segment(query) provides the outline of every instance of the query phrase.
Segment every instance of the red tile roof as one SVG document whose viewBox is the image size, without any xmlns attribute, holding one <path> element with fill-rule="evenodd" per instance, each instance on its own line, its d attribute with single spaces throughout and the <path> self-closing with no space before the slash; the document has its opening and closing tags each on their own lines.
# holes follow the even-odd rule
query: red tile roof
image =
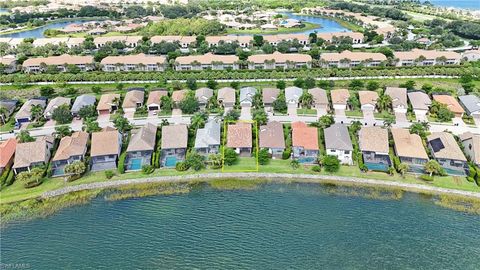
<svg viewBox="0 0 480 270">
<path fill-rule="evenodd" d="M 5 141 L 0 144 L 0 167 L 6 167 L 6 166 L 10 161 L 15 153 L 16 145 L 16 139 L 12 138 Z"/>
<path fill-rule="evenodd" d="M 292 144 L 295 148 L 295 146 L 299 146 L 309 150 L 319 150 L 318 137 L 318 132 L 317 128 L 313 127 L 309 127 L 303 122 L 295 122 L 291 124 L 292 128 Z"/>
</svg>

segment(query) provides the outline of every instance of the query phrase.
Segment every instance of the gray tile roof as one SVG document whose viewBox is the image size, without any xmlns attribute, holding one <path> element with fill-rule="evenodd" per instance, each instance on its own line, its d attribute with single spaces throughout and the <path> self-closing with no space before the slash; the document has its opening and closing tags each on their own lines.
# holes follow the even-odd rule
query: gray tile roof
<svg viewBox="0 0 480 270">
<path fill-rule="evenodd" d="M 22 105 L 22 106 L 15 116 L 16 119 L 26 118 L 30 118 L 31 116 L 31 108 L 35 105 L 39 105 L 43 108 L 47 107 L 46 106 L 46 100 L 44 99 L 30 99 Z"/>
<path fill-rule="evenodd" d="M 462 106 L 467 112 L 469 115 L 473 113 L 480 113 L 480 99 L 478 96 L 472 95 L 466 95 L 464 96 L 460 96 L 459 99 Z"/>
<path fill-rule="evenodd" d="M 324 130 L 325 144 L 327 149 L 348 150 L 353 150 L 353 148 L 350 136 L 347 128 L 345 125 L 337 123 Z"/>
<path fill-rule="evenodd" d="M 209 99 L 213 96 L 213 90 L 209 88 L 207 88 L 203 87 L 205 88 L 200 88 L 195 91 L 195 96 L 198 101 L 203 104 L 204 104 L 208 103 Z"/>
<path fill-rule="evenodd" d="M 429 96 L 425 93 L 423 92 L 417 91 L 415 92 L 410 92 L 407 94 L 409 100 L 412 105 L 413 109 L 426 110 L 428 110 L 431 104 L 431 100 Z"/>
<path fill-rule="evenodd" d="M 245 87 L 240 89 L 240 103 L 247 102 L 252 102 L 253 100 L 253 96 L 256 94 L 257 90 L 253 87 Z"/>
<path fill-rule="evenodd" d="M 287 103 L 298 103 L 300 97 L 303 93 L 303 91 L 301 88 L 293 86 L 294 87 L 287 87 L 285 90 L 285 99 Z"/>
<path fill-rule="evenodd" d="M 220 145 L 221 136 L 221 128 L 220 123 L 216 120 L 211 120 L 206 123 L 204 128 L 200 129 L 197 130 L 197 132 L 195 140 L 195 148 L 205 148 L 214 145 Z"/>
<path fill-rule="evenodd" d="M 164 126 L 162 128 L 161 149 L 166 149 L 187 148 L 188 137 L 188 133 L 187 126 L 182 124 L 178 125 L 166 126 Z"/>
<path fill-rule="evenodd" d="M 18 103 L 18 101 L 16 100 L 0 100 L 0 107 L 2 107 L 6 108 L 8 112 L 13 112 Z M 8 117 L 8 114 L 7 115 Z"/>
<path fill-rule="evenodd" d="M 85 95 L 81 95 L 76 98 L 71 110 L 72 113 L 78 113 L 82 107 L 93 105 L 95 105 L 96 100 L 95 96 L 91 95 L 83 94 Z"/>
</svg>

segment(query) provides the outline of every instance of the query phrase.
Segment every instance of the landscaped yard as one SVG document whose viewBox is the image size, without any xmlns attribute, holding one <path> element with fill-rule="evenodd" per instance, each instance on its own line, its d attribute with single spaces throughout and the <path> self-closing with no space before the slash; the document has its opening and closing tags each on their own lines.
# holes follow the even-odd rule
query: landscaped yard
<svg viewBox="0 0 480 270">
<path fill-rule="evenodd" d="M 363 117 L 363 114 L 361 110 L 347 110 L 346 112 L 345 110 L 345 115 L 351 117 Z"/>
<path fill-rule="evenodd" d="M 224 172 L 239 172 L 252 171 L 256 171 L 258 170 L 257 163 L 257 159 L 254 157 L 239 157 L 238 160 L 236 164 L 229 166 L 225 165 L 222 170 Z"/>
<path fill-rule="evenodd" d="M 297 109 L 297 114 L 300 115 L 317 115 L 317 113 L 316 109 L 312 109 L 300 108 L 301 109 Z"/>
<path fill-rule="evenodd" d="M 4 125 L 0 125 L 0 132 L 9 132 L 13 130 L 14 130 L 15 120 L 12 116 L 7 123 Z"/>
</svg>

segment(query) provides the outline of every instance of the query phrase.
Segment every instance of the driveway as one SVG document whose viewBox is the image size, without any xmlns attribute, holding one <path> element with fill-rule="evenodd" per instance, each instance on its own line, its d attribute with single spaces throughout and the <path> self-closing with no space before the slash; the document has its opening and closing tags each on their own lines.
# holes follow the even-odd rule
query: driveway
<svg viewBox="0 0 480 270">
<path fill-rule="evenodd" d="M 367 124 L 371 124 L 375 122 L 374 113 L 373 111 L 369 110 L 363 110 L 365 111 L 361 111 L 363 112 L 363 116 L 364 120 Z"/>
<path fill-rule="evenodd" d="M 321 117 L 322 116 L 327 115 L 327 111 L 323 108 L 319 108 L 318 110 L 317 108 L 317 117 Z"/>
<path fill-rule="evenodd" d="M 44 127 L 54 127 L 56 125 L 56 121 L 52 119 L 48 120 L 44 125 Z"/>
<path fill-rule="evenodd" d="M 251 111 L 251 107 L 242 107 L 241 109 L 240 120 L 251 120 L 252 118 Z"/>
<path fill-rule="evenodd" d="M 297 116 L 297 107 L 289 106 L 287 109 L 287 114 L 290 116 Z"/>
<path fill-rule="evenodd" d="M 397 123 L 404 123 L 408 122 L 407 118 L 405 113 L 397 113 L 396 111 L 395 116 L 395 118 Z"/>
<path fill-rule="evenodd" d="M 124 112 L 124 117 L 128 119 L 130 119 L 134 118 L 134 114 L 135 112 L 130 111 L 128 112 Z"/>
<path fill-rule="evenodd" d="M 421 122 L 428 121 L 427 116 L 424 114 L 415 114 L 416 118 L 417 123 L 418 122 Z"/>
<path fill-rule="evenodd" d="M 480 116 L 474 116 L 473 118 L 476 125 L 476 126 L 480 127 Z"/>
<path fill-rule="evenodd" d="M 110 114 L 100 114 L 99 116 L 98 114 L 97 122 L 102 123 L 109 122 L 110 118 Z"/>
<path fill-rule="evenodd" d="M 454 117 L 452 120 L 453 124 L 459 126 L 466 126 L 465 122 L 461 119 L 463 118 L 458 117 Z"/>
<path fill-rule="evenodd" d="M 181 109 L 173 109 L 172 112 L 172 117 L 182 117 L 182 113 Z"/>
<path fill-rule="evenodd" d="M 334 114 L 335 112 L 335 116 L 340 118 L 344 118 L 346 117 L 345 112 L 345 110 L 343 109 L 335 109 Z"/>
</svg>

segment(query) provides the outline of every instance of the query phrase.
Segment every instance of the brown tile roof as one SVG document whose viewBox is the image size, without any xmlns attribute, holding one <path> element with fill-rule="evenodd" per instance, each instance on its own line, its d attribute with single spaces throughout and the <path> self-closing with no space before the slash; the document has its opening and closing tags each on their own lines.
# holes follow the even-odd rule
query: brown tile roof
<svg viewBox="0 0 480 270">
<path fill-rule="evenodd" d="M 325 53 L 321 54 L 320 58 L 323 60 L 328 61 L 339 61 L 343 59 L 348 59 L 354 61 L 365 61 L 369 59 L 376 61 L 385 61 L 387 60 L 386 56 L 380 53 L 358 52 L 352 52 L 347 50 L 340 53 Z"/>
<path fill-rule="evenodd" d="M 304 34 L 280 34 L 276 35 L 264 35 L 263 37 L 265 41 L 270 42 L 276 42 L 292 40 L 296 39 L 300 41 L 309 39 L 308 35 Z"/>
<path fill-rule="evenodd" d="M 219 41 L 230 42 L 235 42 L 235 41 L 239 43 L 251 43 L 249 42 L 253 41 L 253 36 L 207 36 L 205 39 L 207 43 L 211 43 L 215 44 L 221 42 Z"/>
<path fill-rule="evenodd" d="M 123 101 L 123 105 L 121 106 L 125 109 L 126 108 L 135 108 L 137 107 L 137 103 L 142 103 L 143 105 L 144 100 L 144 96 L 145 92 L 140 90 L 132 90 L 127 92 Z"/>
<path fill-rule="evenodd" d="M 89 134 L 85 132 L 74 132 L 71 136 L 63 137 L 60 142 L 58 148 L 52 161 L 64 160 L 68 159 L 73 156 L 78 156 L 82 155 L 86 152 L 88 137 L 89 139 Z"/>
<path fill-rule="evenodd" d="M 130 64 L 135 65 L 142 64 L 146 65 L 150 64 L 154 65 L 159 64 L 163 65 L 167 62 L 166 57 L 162 56 L 150 55 L 146 55 L 142 53 L 140 54 L 132 55 L 112 56 L 108 56 L 105 58 L 101 60 L 101 64 L 104 65 L 109 64 L 113 65 L 118 64 Z"/>
<path fill-rule="evenodd" d="M 12 138 L 9 139 L 0 143 L 0 168 L 5 168 L 8 164 L 14 155 L 15 153 L 16 146 L 17 144 L 16 139 Z"/>
<path fill-rule="evenodd" d="M 224 102 L 225 103 L 235 103 L 236 99 L 236 90 L 232 88 L 228 87 L 223 87 L 218 90 L 217 96 L 217 100 L 220 100 Z"/>
<path fill-rule="evenodd" d="M 328 100 L 327 95 L 325 90 L 320 88 L 312 88 L 308 90 L 308 94 L 309 92 L 313 97 L 315 104 L 324 105 L 328 105 L 329 101 Z"/>
<path fill-rule="evenodd" d="M 331 32 L 327 33 L 317 33 L 317 37 L 326 40 L 330 40 L 334 38 L 332 37 L 350 37 L 353 39 L 362 40 L 364 39 L 364 35 L 362 33 L 356 32 Z"/>
<path fill-rule="evenodd" d="M 187 148 L 188 137 L 188 133 L 187 126 L 182 124 L 183 125 L 162 126 L 161 148 L 164 149 Z"/>
<path fill-rule="evenodd" d="M 42 63 L 45 63 L 47 65 L 57 65 L 72 64 L 76 65 L 83 64 L 93 64 L 94 62 L 93 56 L 81 56 L 62 54 L 64 55 L 56 56 L 44 57 L 32 58 L 28 59 L 23 62 L 23 66 L 25 67 L 34 66 L 38 66 Z"/>
<path fill-rule="evenodd" d="M 349 91 L 346 89 L 339 89 L 337 90 L 333 90 L 330 92 L 333 105 L 334 104 L 341 104 L 346 105 L 348 100 L 350 96 Z"/>
<path fill-rule="evenodd" d="M 183 100 L 186 96 L 189 91 L 190 90 L 183 89 L 185 90 L 178 90 L 173 92 L 171 97 L 173 102 L 179 102 Z"/>
<path fill-rule="evenodd" d="M 15 153 L 14 162 L 13 168 L 21 168 L 30 166 L 32 163 L 43 162 L 48 162 L 47 157 L 47 143 L 53 144 L 53 137 L 45 136 L 46 137 L 37 138 L 35 142 L 19 143 L 17 144 Z"/>
<path fill-rule="evenodd" d="M 97 132 L 92 133 L 91 148 L 91 157 L 97 156 L 112 155 L 119 155 L 120 150 L 119 133 L 117 130 L 110 128 Z"/>
<path fill-rule="evenodd" d="M 396 128 L 392 128 L 391 131 L 393 137 L 395 148 L 395 152 L 398 156 L 405 157 L 424 159 L 428 159 L 428 156 L 425 150 L 422 140 L 420 136 L 416 134 L 410 134 L 409 130 L 405 129 Z"/>
<path fill-rule="evenodd" d="M 431 100 L 429 96 L 425 93 L 418 91 L 414 92 L 411 92 L 407 94 L 409 100 L 412 105 L 413 109 L 428 110 L 430 106 L 431 102 Z"/>
<path fill-rule="evenodd" d="M 240 61 L 238 57 L 234 55 L 217 55 L 210 53 L 206 53 L 208 54 L 200 55 L 180 56 L 175 59 L 175 62 L 179 64 L 186 65 L 190 64 L 196 61 L 200 63 L 201 64 L 211 64 L 214 62 L 221 62 L 225 64 L 233 64 L 238 61 Z"/>
<path fill-rule="evenodd" d="M 361 105 L 371 104 L 371 105 L 375 106 L 377 102 L 378 97 L 379 97 L 377 92 L 371 91 L 358 91 L 359 98 Z"/>
<path fill-rule="evenodd" d="M 166 96 L 168 96 L 168 91 L 164 90 L 156 90 L 158 91 L 154 91 L 150 92 L 147 101 L 147 105 L 156 104 L 160 104 L 161 102 L 161 97 Z"/>
<path fill-rule="evenodd" d="M 380 153 L 389 153 L 388 130 L 384 129 L 380 127 L 362 127 L 358 133 L 360 150 L 363 151 L 370 151 Z"/>
<path fill-rule="evenodd" d="M 201 103 L 207 103 L 209 100 L 213 95 L 213 90 L 209 88 L 204 87 L 197 89 L 195 92 L 195 96 L 197 100 Z"/>
<path fill-rule="evenodd" d="M 247 61 L 259 64 L 265 63 L 265 61 L 270 61 L 274 60 L 277 63 L 284 63 L 288 61 L 293 62 L 310 62 L 312 61 L 312 57 L 310 55 L 304 54 L 293 53 L 289 54 L 284 54 L 276 51 L 272 54 L 261 54 L 253 55 L 249 56 Z"/>
<path fill-rule="evenodd" d="M 463 113 L 465 112 L 463 108 L 459 103 L 455 97 L 448 95 L 433 95 L 433 99 L 438 102 L 446 105 L 449 110 L 454 113 L 459 114 Z"/>
<path fill-rule="evenodd" d="M 407 103 L 407 90 L 406 88 L 388 87 L 387 87 L 385 91 L 385 94 L 391 97 L 393 109 L 400 106 L 404 106 L 402 107 L 407 108 L 408 104 Z"/>
<path fill-rule="evenodd" d="M 161 43 L 163 41 L 171 43 L 173 42 L 186 43 L 192 43 L 196 42 L 196 36 L 153 36 L 150 40 L 153 44 L 157 43 Z"/>
<path fill-rule="evenodd" d="M 420 56 L 424 56 L 427 59 L 431 59 L 435 60 L 436 58 L 444 56 L 448 59 L 456 59 L 460 60 L 461 56 L 460 54 L 452 51 L 446 51 L 428 50 L 414 49 L 411 51 L 404 51 L 394 52 L 394 57 L 399 59 L 400 60 L 415 60 L 419 58 Z"/>
<path fill-rule="evenodd" d="M 280 90 L 276 88 L 263 88 L 262 93 L 262 100 L 264 104 L 269 104 L 274 102 L 277 98 L 280 92 Z"/>
<path fill-rule="evenodd" d="M 448 159 L 458 160 L 463 161 L 467 161 L 463 153 L 452 134 L 445 132 L 434 132 L 427 136 L 427 140 L 430 144 L 430 142 L 436 139 L 440 139 L 441 143 L 443 144 L 443 148 L 436 152 L 431 151 L 435 158 Z"/>
<path fill-rule="evenodd" d="M 283 125 L 279 122 L 275 121 L 271 121 L 273 122 L 269 122 L 265 125 L 260 126 L 259 135 L 259 146 L 262 148 L 285 148 L 285 141 L 283 129 Z"/>
<path fill-rule="evenodd" d="M 151 123 L 147 123 L 131 136 L 131 138 L 127 148 L 127 152 L 139 151 L 143 151 L 154 150 L 155 146 L 156 138 L 157 127 Z"/>
<path fill-rule="evenodd" d="M 237 123 L 228 125 L 227 136 L 227 147 L 234 148 L 251 148 L 252 146 L 252 127 L 251 123 L 239 122 Z"/>
<path fill-rule="evenodd" d="M 120 94 L 103 94 L 100 99 L 97 106 L 97 110 L 108 110 L 111 108 L 111 104 L 112 106 L 114 100 L 116 99 L 120 100 Z"/>
<path fill-rule="evenodd" d="M 318 132 L 317 128 L 313 127 L 309 127 L 303 122 L 294 122 L 291 124 L 292 130 L 292 146 L 297 147 L 302 147 L 308 150 L 319 150 L 318 137 Z"/>
</svg>

